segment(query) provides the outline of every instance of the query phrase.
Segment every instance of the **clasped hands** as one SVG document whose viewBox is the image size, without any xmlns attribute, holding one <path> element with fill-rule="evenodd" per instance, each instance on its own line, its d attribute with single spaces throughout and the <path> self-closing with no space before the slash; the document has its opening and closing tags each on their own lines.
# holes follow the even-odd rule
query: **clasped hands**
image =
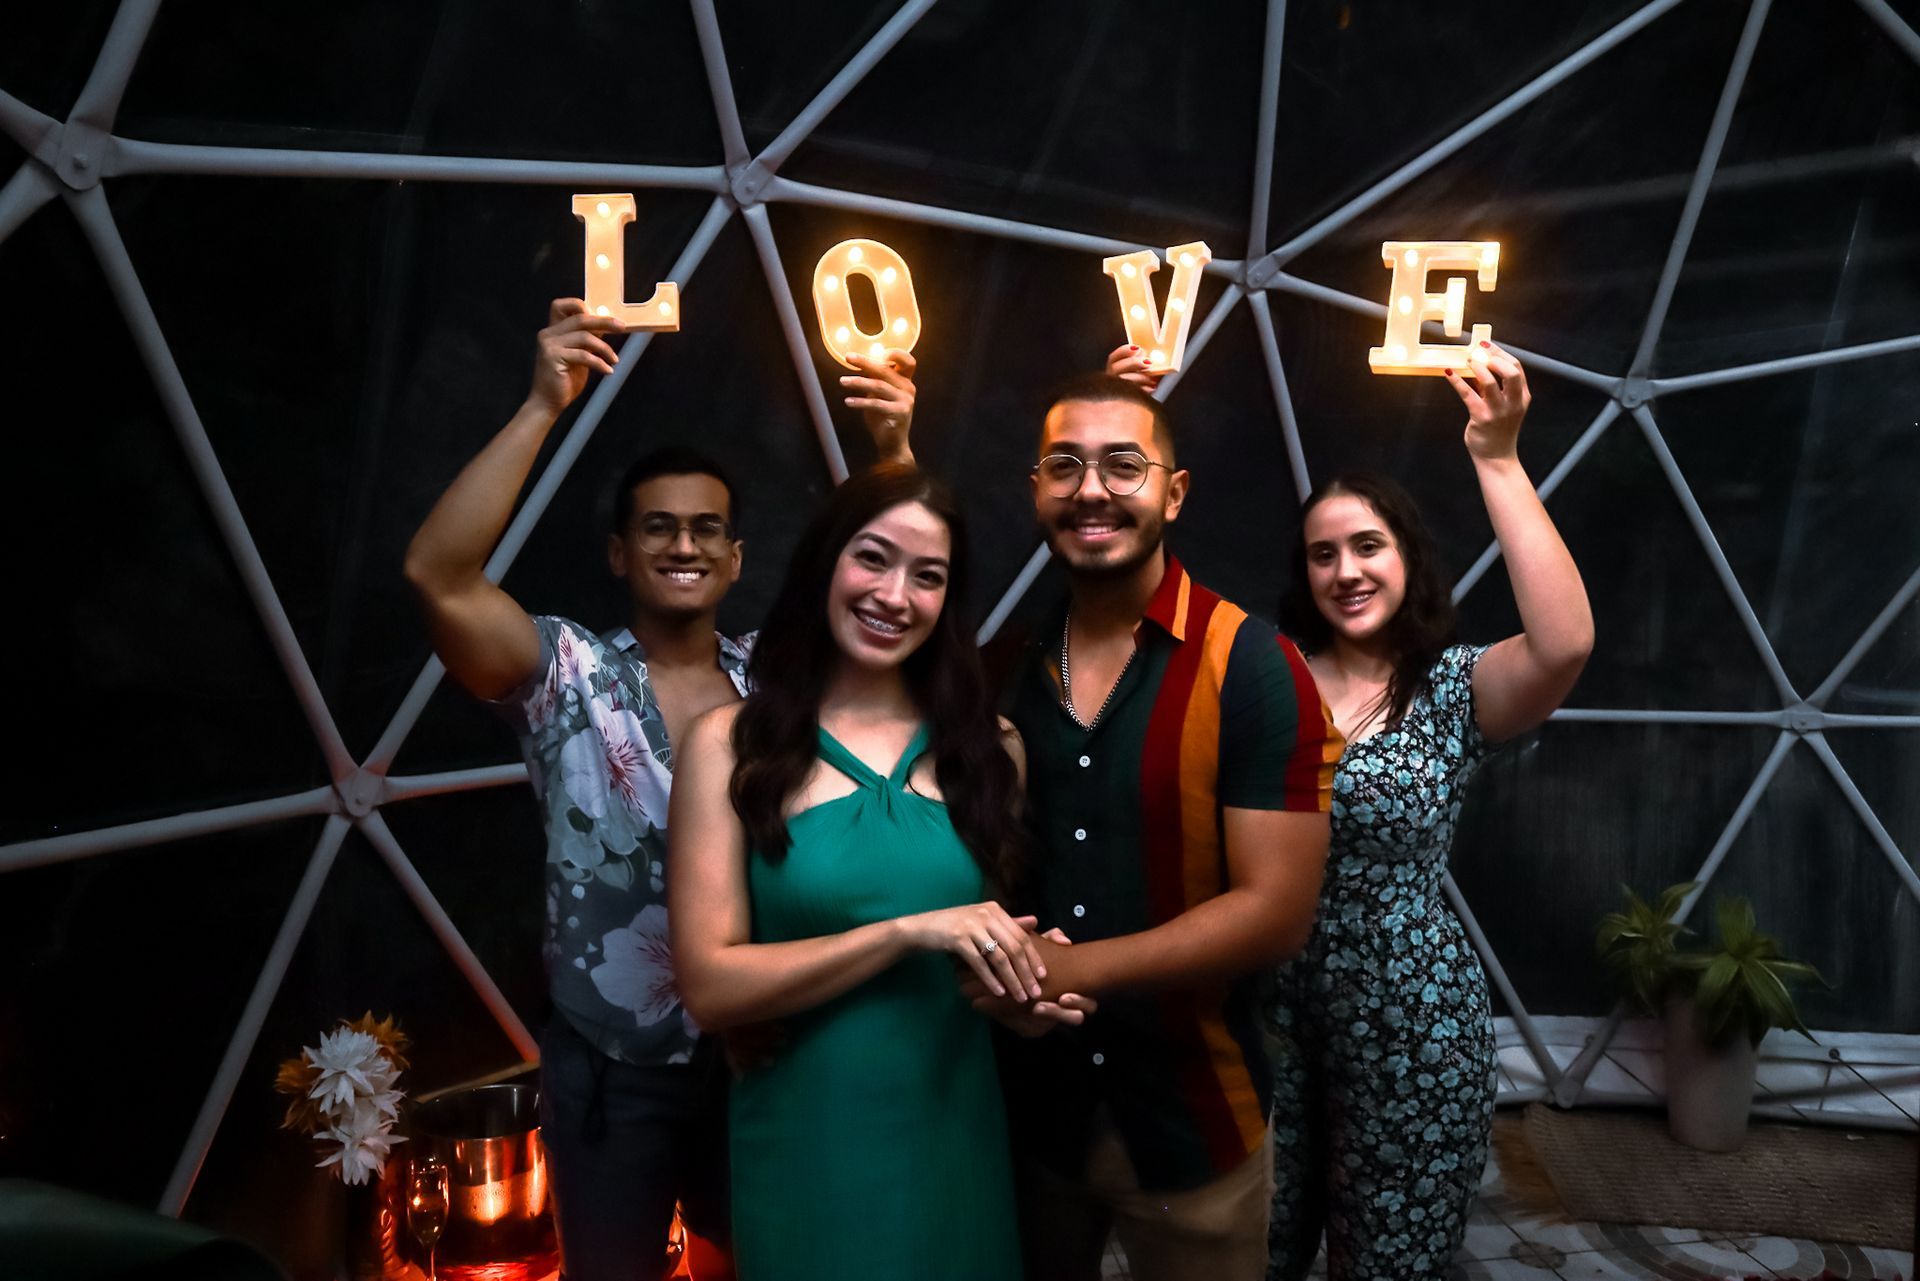
<svg viewBox="0 0 1920 1281">
<path fill-rule="evenodd" d="M 968 998 L 973 1008 L 1023 1037 L 1036 1038 L 1061 1025 L 1076 1026 L 1098 1010 L 1098 1001 L 1089 995 L 1061 989 L 1069 980 L 1061 963 L 1061 950 L 1071 946 L 1071 939 L 1057 927 L 1039 933 L 1035 917 L 1013 918 L 1028 932 L 1025 941 L 1036 980 L 1026 991 L 1030 1000 L 1010 994 L 1002 983 L 992 990 L 973 969 L 963 964 L 955 966 L 962 995 Z"/>
<path fill-rule="evenodd" d="M 1078 968 L 1067 956 L 1072 941 L 1057 927 L 1040 933 L 1035 916 L 1012 917 L 999 904 L 990 901 L 896 919 L 896 925 L 915 949 L 950 952 L 961 991 L 975 1009 L 1023 1037 L 1040 1037 L 1060 1025 L 1077 1026 L 1099 1009 L 1097 999 L 1068 989 L 1077 982 Z M 786 1042 L 783 1019 L 733 1028 L 724 1034 L 727 1056 L 736 1076 L 777 1059 Z"/>
<path fill-rule="evenodd" d="M 1077 1025 L 1098 1008 L 1095 1000 L 1075 990 L 1075 965 L 1066 959 L 1071 942 L 1057 929 L 1039 933 L 1036 916 L 1012 916 L 998 903 L 991 900 L 899 918 L 896 924 L 912 948 L 950 953 L 963 991 L 975 1009 L 1025 1036 L 1039 1036 L 1059 1024 Z"/>
</svg>

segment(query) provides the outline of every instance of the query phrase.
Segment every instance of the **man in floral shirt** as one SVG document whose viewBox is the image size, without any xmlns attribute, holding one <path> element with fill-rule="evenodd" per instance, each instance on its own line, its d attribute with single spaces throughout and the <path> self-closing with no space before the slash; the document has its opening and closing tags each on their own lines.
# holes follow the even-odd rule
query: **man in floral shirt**
<svg viewBox="0 0 1920 1281">
<path fill-rule="evenodd" d="M 496 706 L 519 734 L 547 835 L 547 953 L 553 1014 L 542 1040 L 542 1118 L 567 1277 L 572 1281 L 658 1277 L 675 1201 L 682 1202 L 690 1227 L 708 1240 L 726 1240 L 725 1063 L 680 1007 L 668 945 L 664 875 L 673 740 L 700 714 L 743 696 L 751 637 L 735 642 L 714 630 L 718 606 L 742 568 L 735 495 L 719 465 L 693 450 L 669 447 L 641 458 L 622 479 L 606 557 L 631 596 L 628 625 L 601 637 L 562 617 L 531 617 L 483 572 L 544 439 L 593 372 L 612 373 L 619 321 L 590 314 L 578 299 L 561 299 L 540 334 L 531 392 L 518 412 L 456 479 L 415 534 L 405 569 L 424 606 L 435 650 L 456 682 Z M 848 406 L 862 411 L 884 459 L 905 460 L 914 395 L 912 356 L 895 350 L 842 379 Z"/>
</svg>

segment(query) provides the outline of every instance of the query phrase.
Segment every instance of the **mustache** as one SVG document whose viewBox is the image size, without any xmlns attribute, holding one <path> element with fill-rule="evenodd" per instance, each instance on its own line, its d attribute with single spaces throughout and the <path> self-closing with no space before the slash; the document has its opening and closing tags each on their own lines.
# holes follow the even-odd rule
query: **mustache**
<svg viewBox="0 0 1920 1281">
<path fill-rule="evenodd" d="M 1059 517 L 1053 522 L 1056 528 L 1067 528 L 1090 519 L 1098 519 L 1110 522 L 1122 527 L 1136 525 L 1137 521 L 1129 514 L 1118 507 L 1106 504 L 1078 506 Z"/>
</svg>

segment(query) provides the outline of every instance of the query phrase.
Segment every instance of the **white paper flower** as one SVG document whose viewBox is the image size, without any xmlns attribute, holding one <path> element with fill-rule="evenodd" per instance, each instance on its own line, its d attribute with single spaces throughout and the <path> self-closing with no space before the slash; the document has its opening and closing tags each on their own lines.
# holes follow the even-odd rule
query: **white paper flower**
<svg viewBox="0 0 1920 1281">
<path fill-rule="evenodd" d="M 324 1143 L 330 1142 L 338 1146 L 317 1164 L 317 1169 L 337 1164 L 344 1183 L 359 1185 L 381 1172 L 391 1155 L 392 1146 L 406 1139 L 392 1137 L 389 1130 L 392 1123 L 372 1101 L 363 1101 L 362 1105 L 353 1109 L 344 1120 L 316 1136 Z"/>
<path fill-rule="evenodd" d="M 349 1110 L 356 1098 L 369 1098 L 392 1089 L 399 1074 L 382 1052 L 379 1042 L 369 1033 L 343 1028 L 322 1035 L 319 1046 L 304 1048 L 305 1057 L 318 1071 L 318 1077 L 310 1092 L 330 1118 L 337 1120 Z"/>
<path fill-rule="evenodd" d="M 335 1117 L 330 1113 L 330 1118 L 349 1123 L 358 1130 L 365 1131 L 381 1125 L 390 1126 L 397 1121 L 399 1100 L 404 1097 L 404 1092 L 392 1089 L 383 1089 L 370 1096 L 356 1098 L 350 1108 L 343 1116 Z"/>
</svg>

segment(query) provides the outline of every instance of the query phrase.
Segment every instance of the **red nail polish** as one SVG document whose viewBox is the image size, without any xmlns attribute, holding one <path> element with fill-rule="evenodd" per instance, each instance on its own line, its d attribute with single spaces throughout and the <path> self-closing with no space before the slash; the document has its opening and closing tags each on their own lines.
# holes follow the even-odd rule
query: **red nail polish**
<svg viewBox="0 0 1920 1281">
<path fill-rule="evenodd" d="M 1454 372 L 1451 368 L 1444 370 L 1445 375 L 1451 376 Z"/>
<path fill-rule="evenodd" d="M 1490 341 L 1482 340 L 1480 344 L 1483 348 L 1489 348 L 1490 350 L 1491 345 Z"/>
</svg>

